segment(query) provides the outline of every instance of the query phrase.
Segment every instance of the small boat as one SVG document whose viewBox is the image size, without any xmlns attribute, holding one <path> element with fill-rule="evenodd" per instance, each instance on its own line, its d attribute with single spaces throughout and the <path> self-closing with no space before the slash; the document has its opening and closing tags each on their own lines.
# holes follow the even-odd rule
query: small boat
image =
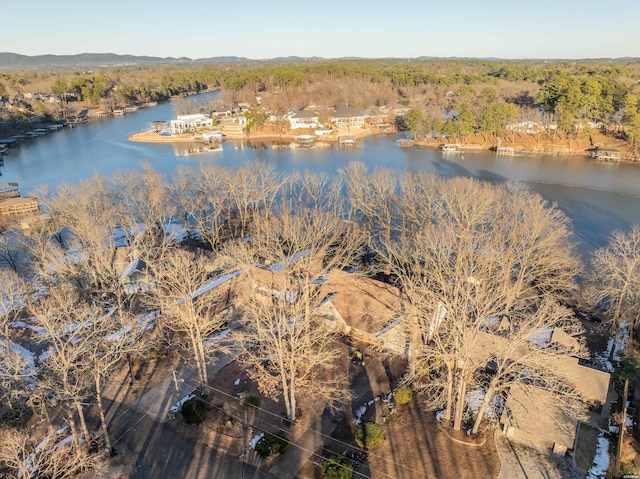
<svg viewBox="0 0 640 479">
<path fill-rule="evenodd" d="M 457 145 L 453 144 L 443 144 L 439 146 L 443 153 L 459 152 Z"/>
<path fill-rule="evenodd" d="M 124 110 L 113 110 L 113 115 L 116 116 L 123 116 L 124 114 Z"/>
<path fill-rule="evenodd" d="M 414 145 L 414 141 L 410 139 L 400 139 L 396 141 L 397 146 L 398 146 L 401 148 L 408 148 L 413 146 Z"/>
</svg>

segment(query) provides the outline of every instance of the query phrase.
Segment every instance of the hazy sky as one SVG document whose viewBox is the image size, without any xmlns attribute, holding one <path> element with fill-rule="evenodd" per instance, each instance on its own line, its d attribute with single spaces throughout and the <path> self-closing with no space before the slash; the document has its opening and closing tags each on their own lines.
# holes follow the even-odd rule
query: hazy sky
<svg viewBox="0 0 640 479">
<path fill-rule="evenodd" d="M 0 50 L 30 55 L 109 52 L 125 54 L 200 58 L 214 56 L 232 55 L 261 58 L 292 55 L 334 57 L 351 56 L 374 57 L 458 56 L 520 58 L 579 58 L 640 56 L 640 0 L 412 0 L 340 0 L 305 1 L 301 0 L 242 0 L 236 1 L 160 0 L 0 0 Z"/>
</svg>

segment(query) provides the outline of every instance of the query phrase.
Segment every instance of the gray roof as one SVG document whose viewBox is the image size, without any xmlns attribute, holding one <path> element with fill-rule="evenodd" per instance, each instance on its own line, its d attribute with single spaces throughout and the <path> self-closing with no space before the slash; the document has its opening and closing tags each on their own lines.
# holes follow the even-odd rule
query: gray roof
<svg viewBox="0 0 640 479">
<path fill-rule="evenodd" d="M 363 116 L 362 112 L 352 107 L 343 107 L 337 110 L 333 115 L 334 118 L 345 118 Z"/>
<path fill-rule="evenodd" d="M 308 110 L 302 110 L 304 111 L 299 111 L 292 115 L 292 118 L 312 118 L 320 116 L 316 112 Z"/>
</svg>

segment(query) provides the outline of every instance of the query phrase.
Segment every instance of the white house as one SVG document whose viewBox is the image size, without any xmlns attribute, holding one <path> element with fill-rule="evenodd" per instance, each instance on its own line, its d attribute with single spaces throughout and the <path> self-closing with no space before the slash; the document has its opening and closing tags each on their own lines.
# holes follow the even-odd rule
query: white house
<svg viewBox="0 0 640 479">
<path fill-rule="evenodd" d="M 293 113 L 288 116 L 289 121 L 292 129 L 315 128 L 319 127 L 319 116 L 316 112 L 306 110 Z"/>
<path fill-rule="evenodd" d="M 527 120 L 507 125 L 505 130 L 512 131 L 522 134 L 530 134 L 535 135 L 544 132 L 546 129 L 545 125 L 541 123 L 535 121 Z"/>
<path fill-rule="evenodd" d="M 191 114 L 187 115 L 177 115 L 176 119 L 171 121 L 171 134 L 177 134 L 186 133 L 200 128 L 213 126 L 213 119 L 206 115 L 202 114 Z"/>
</svg>

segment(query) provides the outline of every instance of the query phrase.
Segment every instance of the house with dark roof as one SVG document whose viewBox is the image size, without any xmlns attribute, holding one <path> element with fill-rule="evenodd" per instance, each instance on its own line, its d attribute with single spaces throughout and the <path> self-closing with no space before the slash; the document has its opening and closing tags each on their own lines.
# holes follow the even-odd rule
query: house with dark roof
<svg viewBox="0 0 640 479">
<path fill-rule="evenodd" d="M 331 121 L 336 126 L 340 128 L 360 127 L 360 128 L 364 127 L 365 122 L 364 113 L 352 107 L 344 107 L 335 111 L 331 117 Z"/>
</svg>

